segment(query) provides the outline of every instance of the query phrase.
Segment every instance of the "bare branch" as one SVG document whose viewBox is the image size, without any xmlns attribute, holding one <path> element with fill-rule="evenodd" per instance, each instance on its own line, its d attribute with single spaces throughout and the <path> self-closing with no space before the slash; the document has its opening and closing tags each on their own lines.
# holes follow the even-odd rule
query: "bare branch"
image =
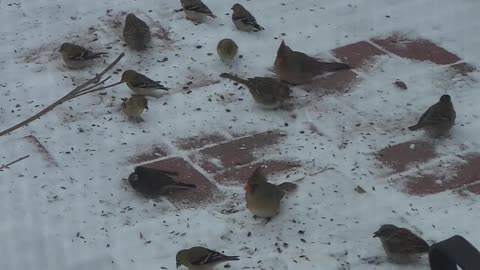
<svg viewBox="0 0 480 270">
<path fill-rule="evenodd" d="M 120 60 L 124 57 L 125 53 L 121 53 L 116 59 L 116 60 L 112 63 L 100 73 L 93 78 L 89 80 L 81 85 L 77 87 L 64 96 L 42 110 L 36 114 L 14 126 L 5 130 L 0 132 L 0 136 L 7 134 L 17 129 L 27 125 L 37 119 L 44 115 L 59 105 L 66 101 L 70 100 L 75 97 L 76 97 L 79 92 L 83 90 L 87 87 L 92 84 L 97 84 L 101 80 L 102 76 L 112 69 Z"/>
<path fill-rule="evenodd" d="M 103 90 L 107 89 L 120 84 L 122 84 L 125 82 L 119 82 L 106 86 L 94 89 L 89 90 L 87 91 L 83 91 L 80 93 L 79 93 L 72 97 L 72 99 L 87 94 Z"/>
<path fill-rule="evenodd" d="M 29 155 L 25 155 L 27 156 L 24 156 L 13 161 L 7 164 L 0 166 L 0 171 L 1 171 L 6 168 L 7 168 L 12 165 L 29 157 L 31 156 Z"/>
</svg>

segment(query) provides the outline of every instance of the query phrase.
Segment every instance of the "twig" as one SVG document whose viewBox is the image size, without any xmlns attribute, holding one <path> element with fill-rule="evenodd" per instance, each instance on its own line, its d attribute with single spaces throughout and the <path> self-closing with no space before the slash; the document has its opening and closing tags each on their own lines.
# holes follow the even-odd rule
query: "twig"
<svg viewBox="0 0 480 270">
<path fill-rule="evenodd" d="M 120 61 L 122 57 L 124 57 L 125 53 L 121 53 L 114 62 L 113 62 L 106 68 L 102 72 L 98 74 L 93 78 L 82 84 L 71 91 L 63 97 L 53 103 L 42 110 L 36 114 L 14 126 L 5 130 L 0 132 L 0 136 L 7 134 L 21 127 L 25 126 L 44 115 L 59 105 L 71 99 L 76 97 L 78 93 L 85 89 L 88 86 L 92 84 L 97 84 L 103 76 L 105 74 L 109 71 Z"/>
<path fill-rule="evenodd" d="M 31 156 L 29 155 L 25 155 L 27 156 L 24 156 L 13 161 L 7 164 L 0 166 L 0 171 L 3 171 L 3 169 L 7 168 L 12 165 L 29 157 Z"/>
<path fill-rule="evenodd" d="M 77 94 L 71 98 L 74 98 L 87 94 L 99 91 L 104 90 L 108 88 L 110 88 L 117 85 L 124 83 L 125 82 L 119 82 L 106 86 L 94 89 L 93 89 L 86 91 L 82 91 L 81 93 Z"/>
</svg>

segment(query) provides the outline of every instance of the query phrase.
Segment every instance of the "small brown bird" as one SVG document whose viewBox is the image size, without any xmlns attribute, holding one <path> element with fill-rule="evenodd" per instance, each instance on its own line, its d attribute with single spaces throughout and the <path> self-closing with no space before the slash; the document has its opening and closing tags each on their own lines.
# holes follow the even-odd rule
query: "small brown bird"
<svg viewBox="0 0 480 270">
<path fill-rule="evenodd" d="M 92 64 L 92 59 L 98 58 L 102 55 L 107 54 L 106 52 L 99 52 L 95 53 L 81 46 L 70 43 L 63 43 L 58 51 L 62 54 L 62 56 L 65 66 L 71 69 L 81 69 L 86 67 Z"/>
<path fill-rule="evenodd" d="M 124 112 L 130 120 L 134 120 L 138 123 L 140 122 L 144 122 L 143 117 L 142 119 L 141 115 L 146 108 L 148 111 L 148 100 L 142 95 L 133 95 L 129 98 L 122 98 L 122 103 L 121 105 Z"/>
<path fill-rule="evenodd" d="M 242 79 L 237 76 L 227 73 L 221 73 L 220 76 L 237 82 L 246 86 L 251 94 L 255 101 L 263 106 L 263 107 L 272 109 L 280 106 L 284 102 L 291 97 L 291 90 L 288 85 L 277 80 L 273 78 L 265 77 L 257 77 L 245 79 Z"/>
<path fill-rule="evenodd" d="M 415 261 L 419 255 L 429 252 L 429 244 L 409 230 L 405 228 L 400 228 L 391 224 L 385 224 L 380 227 L 378 231 L 375 232 L 373 237 L 379 237 L 388 258 L 396 263 L 405 264 Z"/>
<path fill-rule="evenodd" d="M 169 192 L 173 189 L 195 189 L 197 185 L 178 182 L 175 181 L 174 177 L 179 175 L 177 172 L 168 171 L 155 169 L 142 166 L 137 166 L 134 171 L 128 176 L 128 181 L 132 188 L 143 195 L 143 196 L 152 198 L 167 194 Z"/>
<path fill-rule="evenodd" d="M 450 95 L 442 95 L 437 103 L 433 105 L 426 111 L 422 115 L 418 121 L 416 125 L 408 127 L 408 129 L 414 131 L 419 129 L 423 129 L 427 131 L 430 135 L 436 137 L 445 135 L 452 127 L 455 123 L 456 115 L 451 99 Z"/>
<path fill-rule="evenodd" d="M 236 2 L 231 9 L 233 10 L 232 16 L 232 20 L 238 30 L 248 32 L 254 31 L 255 32 L 260 31 L 265 29 L 259 25 L 256 20 L 254 16 L 246 9 L 240 4 Z"/>
<path fill-rule="evenodd" d="M 217 45 L 217 52 L 223 62 L 228 63 L 232 62 L 238 51 L 238 47 L 236 43 L 231 39 L 225 38 L 227 39 L 222 39 Z"/>
<path fill-rule="evenodd" d="M 294 51 L 287 46 L 283 40 L 277 51 L 277 55 L 274 64 L 274 72 L 276 73 L 280 80 L 293 84 L 304 84 L 309 82 L 316 76 L 324 73 L 350 69 L 349 65 L 342 63 L 338 63 L 322 62 L 315 58 L 309 56 L 302 52 Z"/>
<path fill-rule="evenodd" d="M 181 4 L 184 12 L 185 12 L 187 19 L 188 19 L 195 22 L 201 22 L 205 20 L 207 16 L 214 18 L 216 18 L 216 17 L 208 7 L 200 0 L 181 0 Z"/>
<path fill-rule="evenodd" d="M 150 42 L 151 38 L 151 34 L 149 26 L 142 20 L 137 17 L 132 13 L 131 13 L 126 16 L 123 33 L 124 40 L 130 48 L 139 51 L 146 49 L 146 45 Z"/>
<path fill-rule="evenodd" d="M 184 249 L 177 252 L 176 259 L 176 264 L 177 268 L 182 265 L 186 266 L 190 270 L 211 270 L 216 265 L 228 261 L 239 260 L 238 256 L 228 256 L 213 250 L 203 247 L 198 246 L 188 249 Z"/>
<path fill-rule="evenodd" d="M 268 182 L 266 177 L 262 174 L 260 165 L 253 173 L 248 180 L 247 184 L 244 186 L 246 198 L 246 206 L 255 217 L 259 217 L 266 218 L 268 223 L 272 217 L 278 214 L 280 207 L 280 202 L 284 195 L 284 191 L 283 191 L 276 185 L 272 184 Z"/>
</svg>

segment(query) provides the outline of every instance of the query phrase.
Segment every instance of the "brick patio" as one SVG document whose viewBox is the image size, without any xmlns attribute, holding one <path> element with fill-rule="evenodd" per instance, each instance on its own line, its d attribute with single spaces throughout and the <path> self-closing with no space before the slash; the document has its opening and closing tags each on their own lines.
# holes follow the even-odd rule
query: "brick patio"
<svg viewBox="0 0 480 270">
<path fill-rule="evenodd" d="M 150 151 L 139 153 L 126 159 L 131 165 L 146 164 L 151 167 L 179 171 L 179 181 L 196 184 L 198 188 L 193 191 L 183 191 L 166 196 L 177 207 L 193 207 L 222 200 L 224 196 L 219 189 L 219 185 L 242 185 L 257 166 L 263 165 L 266 175 L 286 174 L 302 166 L 297 160 L 280 160 L 270 159 L 264 156 L 265 149 L 282 149 L 281 143 L 286 137 L 280 130 L 269 131 L 243 135 L 231 134 L 227 131 L 223 134 L 205 134 L 188 138 L 177 138 L 172 144 L 176 149 L 167 148 L 163 145 L 153 145 Z M 361 41 L 334 49 L 330 53 L 339 60 L 349 64 L 353 69 L 319 77 L 310 84 L 301 87 L 310 95 L 345 95 L 361 80 L 365 70 L 372 67 L 377 57 L 403 58 L 422 62 L 427 61 L 450 70 L 457 76 L 466 76 L 477 69 L 473 66 L 464 62 L 456 55 L 427 40 L 420 38 L 413 40 L 395 34 L 390 36 Z M 463 162 L 451 162 L 449 170 L 457 173 L 447 179 L 441 179 L 437 176 L 423 173 L 420 168 L 434 163 L 437 157 L 435 146 L 431 143 L 419 141 L 407 141 L 392 145 L 387 145 L 375 154 L 378 164 L 389 171 L 389 176 L 402 176 L 400 182 L 392 183 L 400 190 L 410 194 L 423 196 L 449 190 L 462 191 L 466 194 L 480 194 L 480 153 L 470 153 L 462 157 Z M 39 151 L 44 153 L 44 158 L 55 164 L 53 157 L 41 145 L 35 137 L 25 138 L 32 143 L 38 145 Z M 182 152 L 182 157 L 171 154 Z M 365 193 L 363 189 L 356 192 Z"/>
</svg>

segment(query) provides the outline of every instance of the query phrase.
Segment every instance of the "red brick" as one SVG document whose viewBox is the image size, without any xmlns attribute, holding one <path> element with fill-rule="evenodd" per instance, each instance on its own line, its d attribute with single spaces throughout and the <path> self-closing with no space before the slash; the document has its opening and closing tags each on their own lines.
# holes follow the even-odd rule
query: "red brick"
<svg viewBox="0 0 480 270">
<path fill-rule="evenodd" d="M 464 163 L 460 165 L 456 164 L 452 164 L 448 171 L 454 172 L 453 177 L 446 179 L 440 179 L 443 181 L 439 184 L 435 181 L 441 178 L 439 177 L 431 175 L 426 175 L 408 178 L 408 181 L 406 185 L 406 190 L 409 194 L 420 195 L 431 194 L 449 190 L 453 190 L 464 187 L 462 186 L 474 184 L 465 188 L 470 191 L 476 193 L 480 192 L 480 184 L 476 184 L 480 179 L 480 155 L 476 154 L 467 157 Z"/>
<path fill-rule="evenodd" d="M 426 142 L 412 141 L 387 147 L 381 150 L 377 154 L 377 159 L 387 166 L 393 168 L 396 172 L 400 172 L 406 170 L 408 166 L 414 163 L 419 162 L 425 162 L 432 159 L 436 156 L 434 146 Z M 416 144 L 414 149 L 409 148 L 411 144 Z"/>
<path fill-rule="evenodd" d="M 374 59 L 374 57 L 382 55 L 386 55 L 386 53 L 379 49 L 374 46 L 368 42 L 364 41 L 359 42 L 340 47 L 333 50 L 334 55 L 338 58 L 344 63 L 346 63 L 353 68 L 360 68 L 367 64 Z"/>
<path fill-rule="evenodd" d="M 323 75 L 317 77 L 309 84 L 301 86 L 306 91 L 316 95 L 342 94 L 348 92 L 352 87 L 358 78 L 357 74 L 350 70 L 342 70 L 334 73 Z"/>
<path fill-rule="evenodd" d="M 266 132 L 257 134 L 216 145 L 209 148 L 204 149 L 200 151 L 204 160 L 200 161 L 202 168 L 209 172 L 216 172 L 224 168 L 230 169 L 230 168 L 247 164 L 255 161 L 254 152 L 265 147 L 276 144 L 283 135 L 275 131 Z M 220 167 L 208 160 L 211 159 L 217 159 L 221 162 Z"/>
<path fill-rule="evenodd" d="M 460 63 L 450 66 L 450 70 L 451 68 L 455 73 L 460 74 L 464 76 L 466 76 L 470 73 L 475 71 L 476 69 L 475 67 L 467 63 Z"/>
<path fill-rule="evenodd" d="M 440 47 L 428 40 L 420 39 L 413 40 L 399 35 L 394 35 L 384 39 L 372 39 L 373 42 L 386 50 L 395 54 L 401 57 L 422 61 L 430 61 L 436 64 L 442 65 L 455 63 L 461 59 L 454 54 Z"/>
<path fill-rule="evenodd" d="M 179 149 L 186 150 L 195 149 L 203 147 L 210 144 L 222 142 L 227 140 L 228 139 L 219 134 L 213 134 L 209 135 L 204 135 L 186 138 L 177 139 L 176 144 Z"/>
<path fill-rule="evenodd" d="M 29 135 L 24 137 L 25 140 L 34 146 L 41 155 L 44 160 L 45 160 L 49 166 L 53 166 L 58 167 L 58 164 L 50 153 L 40 142 L 36 137 L 32 135 Z"/>
<path fill-rule="evenodd" d="M 137 164 L 167 156 L 169 154 L 167 150 L 167 147 L 163 145 L 154 145 L 153 147 L 152 145 L 152 150 L 148 152 L 136 154 L 137 155 L 128 158 L 128 162 L 132 164 Z"/>
<path fill-rule="evenodd" d="M 476 194 L 480 194 L 480 183 L 479 183 L 472 185 L 467 188 L 467 190 L 471 192 Z"/>
<path fill-rule="evenodd" d="M 194 184 L 198 187 L 193 190 L 177 190 L 166 196 L 175 206 L 182 208 L 193 207 L 214 202 L 217 202 L 223 198 L 223 196 L 215 185 L 188 163 L 181 158 L 175 157 L 154 162 L 149 164 L 144 165 L 148 167 L 178 172 L 179 174 L 176 181 L 187 183 Z"/>
<path fill-rule="evenodd" d="M 241 184 L 246 183 L 247 180 L 258 166 L 262 165 L 262 172 L 267 176 L 278 173 L 282 172 L 282 173 L 297 167 L 299 167 L 299 164 L 291 161 L 277 160 L 270 160 L 239 167 L 235 167 L 218 174 L 214 177 L 216 181 L 222 184 Z"/>
<path fill-rule="evenodd" d="M 412 195 L 419 195 L 421 196 L 426 195 L 433 194 L 445 191 L 448 189 L 443 183 L 439 184 L 436 182 L 438 177 L 431 175 L 422 175 L 415 177 L 407 177 L 407 182 L 405 185 L 405 192 Z"/>
</svg>

